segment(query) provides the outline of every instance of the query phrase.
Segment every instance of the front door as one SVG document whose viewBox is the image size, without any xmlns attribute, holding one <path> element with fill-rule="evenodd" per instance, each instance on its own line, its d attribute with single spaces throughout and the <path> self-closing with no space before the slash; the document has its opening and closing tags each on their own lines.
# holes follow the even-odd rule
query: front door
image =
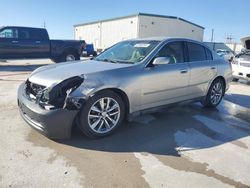
<svg viewBox="0 0 250 188">
<path fill-rule="evenodd" d="M 19 46 L 17 36 L 17 30 L 13 28 L 4 28 L 0 30 L 0 59 L 11 59 L 18 58 L 18 54 L 17 51 L 19 50 Z"/>
<path fill-rule="evenodd" d="M 184 47 L 183 42 L 172 42 L 165 45 L 157 54 L 154 58 L 161 57 L 165 57 L 170 61 L 166 64 L 156 65 L 146 67 L 143 71 L 143 75 L 141 103 L 141 109 L 149 108 L 167 104 L 181 101 L 189 98 L 187 89 L 189 82 L 189 78 L 190 74 L 189 65 L 185 60 L 184 51 Z"/>
</svg>

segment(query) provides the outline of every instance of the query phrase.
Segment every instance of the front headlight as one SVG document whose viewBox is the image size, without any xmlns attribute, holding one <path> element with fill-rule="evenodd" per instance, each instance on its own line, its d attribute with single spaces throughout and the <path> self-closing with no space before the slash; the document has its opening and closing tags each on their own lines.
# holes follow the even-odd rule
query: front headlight
<svg viewBox="0 0 250 188">
<path fill-rule="evenodd" d="M 65 106 L 66 100 L 70 93 L 71 93 L 76 89 L 83 83 L 84 79 L 84 78 L 79 76 L 75 76 L 65 80 L 54 86 L 46 88 L 43 92 L 41 99 L 42 102 L 45 102 L 58 108 L 61 108 Z"/>
</svg>

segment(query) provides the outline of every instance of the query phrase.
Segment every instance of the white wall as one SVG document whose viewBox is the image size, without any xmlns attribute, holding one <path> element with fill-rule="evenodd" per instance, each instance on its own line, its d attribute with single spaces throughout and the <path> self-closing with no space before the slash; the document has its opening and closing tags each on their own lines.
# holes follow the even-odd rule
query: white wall
<svg viewBox="0 0 250 188">
<path fill-rule="evenodd" d="M 138 17 L 136 16 L 134 17 L 127 18 L 116 20 L 106 21 L 93 24 L 79 26 L 75 27 L 75 39 L 80 39 L 84 40 L 88 43 L 93 43 L 96 49 L 103 49 L 107 48 L 120 41 L 135 38 L 137 37 L 137 25 Z"/>
<path fill-rule="evenodd" d="M 140 24 L 139 31 L 139 37 L 152 37 L 156 36 L 177 37 L 181 37 L 188 38 L 200 41 L 203 41 L 204 30 L 201 28 L 197 26 L 188 23 L 181 20 L 173 19 L 169 18 L 145 16 L 139 16 L 139 26 Z"/>
<path fill-rule="evenodd" d="M 102 48 L 104 49 L 120 41 L 121 41 L 138 37 L 137 36 L 137 24 L 138 18 L 137 16 L 135 17 L 122 19 L 105 22 L 102 23 Z"/>
<path fill-rule="evenodd" d="M 74 35 L 76 40 L 85 40 L 86 43 L 91 44 L 93 43 L 96 49 L 100 47 L 100 23 L 94 23 L 96 24 L 92 24 L 81 26 L 79 26 L 75 27 L 75 35 Z"/>
<path fill-rule="evenodd" d="M 151 37 L 155 36 L 178 37 L 190 38 L 192 39 L 202 41 L 203 39 L 204 30 L 199 27 L 180 20 L 174 19 L 149 16 L 144 16 L 140 15 L 138 20 L 138 16 L 124 18 L 120 19 L 101 22 L 85 25 L 75 27 L 75 39 L 79 40 L 80 39 L 85 40 L 88 44 L 93 43 L 96 49 L 103 49 L 107 48 L 120 41 L 134 38 Z"/>
</svg>

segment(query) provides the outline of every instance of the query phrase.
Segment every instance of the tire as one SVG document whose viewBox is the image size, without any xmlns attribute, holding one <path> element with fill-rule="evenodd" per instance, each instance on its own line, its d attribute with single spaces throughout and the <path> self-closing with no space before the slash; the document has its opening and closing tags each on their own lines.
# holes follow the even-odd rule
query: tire
<svg viewBox="0 0 250 188">
<path fill-rule="evenodd" d="M 217 79 L 213 81 L 208 91 L 207 95 L 202 103 L 204 107 L 213 108 L 214 108 L 219 105 L 225 93 L 225 85 L 223 80 L 221 79 Z"/>
<path fill-rule="evenodd" d="M 125 106 L 120 96 L 115 93 L 115 92 L 109 90 L 105 90 L 107 91 L 100 92 L 94 95 L 94 96 L 87 100 L 79 114 L 78 119 L 78 125 L 79 127 L 86 136 L 93 138 L 103 137 L 107 136 L 111 134 L 122 124 L 125 114 Z"/>
<path fill-rule="evenodd" d="M 237 82 L 240 80 L 237 78 L 233 78 L 232 81 Z"/>
<path fill-rule="evenodd" d="M 95 50 L 93 53 L 93 57 L 96 57 L 97 56 L 97 52 Z"/>
<path fill-rule="evenodd" d="M 69 52 L 65 52 L 61 57 L 61 62 L 73 61 L 80 60 L 80 55 L 78 53 L 71 51 L 67 51 Z"/>
</svg>

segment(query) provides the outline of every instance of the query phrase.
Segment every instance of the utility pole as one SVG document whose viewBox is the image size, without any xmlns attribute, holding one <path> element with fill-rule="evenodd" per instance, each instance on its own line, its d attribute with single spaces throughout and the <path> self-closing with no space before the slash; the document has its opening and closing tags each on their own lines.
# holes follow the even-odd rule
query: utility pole
<svg viewBox="0 0 250 188">
<path fill-rule="evenodd" d="M 215 41 L 214 40 L 214 29 L 212 29 L 211 42 Z"/>
<path fill-rule="evenodd" d="M 46 28 L 46 22 L 44 20 L 43 25 L 43 27 Z"/>
<path fill-rule="evenodd" d="M 228 35 L 227 35 L 226 39 L 226 43 L 232 44 L 230 43 L 232 43 L 234 38 L 233 39 L 232 34 Z"/>
</svg>

